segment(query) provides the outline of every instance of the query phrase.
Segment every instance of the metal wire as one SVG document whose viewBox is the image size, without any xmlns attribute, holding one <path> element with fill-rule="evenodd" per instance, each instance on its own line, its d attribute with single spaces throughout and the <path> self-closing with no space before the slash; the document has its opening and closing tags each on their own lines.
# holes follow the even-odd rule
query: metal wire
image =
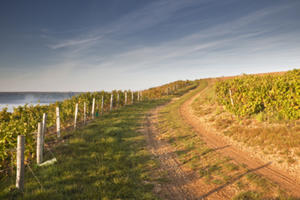
<svg viewBox="0 0 300 200">
<path fill-rule="evenodd" d="M 12 167 L 8 167 L 4 169 L 2 169 L 1 168 L 0 173 L 3 173 L 4 172 L 12 169 Z"/>
<path fill-rule="evenodd" d="M 54 158 L 57 160 L 56 156 L 54 154 L 50 149 L 51 148 L 46 147 L 45 148 L 53 157 Z"/>
<path fill-rule="evenodd" d="M 36 175 L 35 174 L 31 168 L 29 164 L 27 166 L 31 172 L 33 176 L 39 184 L 40 185 L 42 190 L 44 190 L 44 187 L 43 186 Z"/>
</svg>

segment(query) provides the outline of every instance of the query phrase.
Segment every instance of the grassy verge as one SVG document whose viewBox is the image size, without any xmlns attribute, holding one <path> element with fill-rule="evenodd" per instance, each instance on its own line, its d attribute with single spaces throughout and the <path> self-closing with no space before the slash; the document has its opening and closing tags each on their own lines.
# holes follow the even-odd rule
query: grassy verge
<svg viewBox="0 0 300 200">
<path fill-rule="evenodd" d="M 167 140 L 174 148 L 182 165 L 191 170 L 198 172 L 199 176 L 205 183 L 213 188 L 231 187 L 236 194 L 235 199 L 252 199 L 279 198 L 286 199 L 285 194 L 278 187 L 262 177 L 250 171 L 246 166 L 237 164 L 232 160 L 219 154 L 216 149 L 209 148 L 197 133 L 187 124 L 183 120 L 180 114 L 179 108 L 184 102 L 208 86 L 208 80 L 201 80 L 198 88 L 186 94 L 177 100 L 169 104 L 162 109 L 159 115 L 159 129 L 162 133 L 161 138 Z"/>
<path fill-rule="evenodd" d="M 267 156 L 272 156 L 272 161 L 276 161 L 278 164 L 289 165 L 290 168 L 300 166 L 297 161 L 300 157 L 300 139 L 299 135 L 300 127 L 300 120 L 282 121 L 261 121 L 262 113 L 258 115 L 250 117 L 239 118 L 224 109 L 224 107 L 217 104 L 214 86 L 212 83 L 209 88 L 202 96 L 195 100 L 192 106 L 195 111 L 195 113 L 218 132 L 230 137 L 236 141 L 251 147 L 257 148 L 256 151 L 260 151 Z"/>
<path fill-rule="evenodd" d="M 89 124 L 85 127 L 72 132 L 72 136 L 63 143 L 56 146 L 52 151 L 59 162 L 49 166 L 39 167 L 31 164 L 31 168 L 38 181 L 34 177 L 29 168 L 26 168 L 24 193 L 16 192 L 14 184 L 15 176 L 1 181 L 0 188 L 0 199 L 157 199 L 152 193 L 153 184 L 151 184 L 152 179 L 149 173 L 156 165 L 155 161 L 151 159 L 150 155 L 146 149 L 145 139 L 143 133 L 139 132 L 145 113 L 151 109 L 166 102 L 168 100 L 156 100 L 128 106 L 99 118 Z M 54 155 L 47 153 L 46 157 L 50 159 Z"/>
</svg>

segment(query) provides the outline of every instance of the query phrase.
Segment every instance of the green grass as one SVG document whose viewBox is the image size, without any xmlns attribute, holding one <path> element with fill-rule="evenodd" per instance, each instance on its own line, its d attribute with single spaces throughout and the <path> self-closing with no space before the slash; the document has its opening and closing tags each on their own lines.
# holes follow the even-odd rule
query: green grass
<svg viewBox="0 0 300 200">
<path fill-rule="evenodd" d="M 253 191 L 245 191 L 247 192 L 243 192 L 238 195 L 237 196 L 232 199 L 234 200 L 260 200 L 262 199 L 261 194 L 258 193 Z"/>
<path fill-rule="evenodd" d="M 13 176 L 1 181 L 0 188 L 0 199 L 103 199 L 157 199 L 152 193 L 153 183 L 158 177 L 150 176 L 151 171 L 157 167 L 157 162 L 152 159 L 146 148 L 146 142 L 143 134 L 139 130 L 142 125 L 145 113 L 151 109 L 168 101 L 168 99 L 140 103 L 135 105 L 127 106 L 97 119 L 89 124 L 85 127 L 73 132 L 71 137 L 65 142 L 58 145 L 52 150 L 56 157 L 58 162 L 50 166 L 38 167 L 32 163 L 31 167 L 42 186 L 42 188 L 35 179 L 28 168 L 26 168 L 25 181 L 25 188 L 23 193 L 16 190 L 14 184 L 15 177 Z M 46 157 L 51 158 L 48 153 Z"/>
<path fill-rule="evenodd" d="M 169 142 L 172 146 L 178 157 L 181 164 L 198 173 L 199 177 L 207 184 L 216 188 L 224 186 L 227 187 L 231 187 L 237 193 L 231 198 L 238 199 L 275 199 L 280 196 L 278 186 L 259 176 L 253 173 L 250 173 L 247 165 L 237 164 L 231 159 L 222 155 L 215 149 L 209 148 L 197 133 L 193 129 L 193 128 L 184 121 L 179 111 L 180 107 L 184 102 L 198 93 L 206 87 L 212 87 L 208 85 L 208 80 L 201 80 L 197 89 L 191 91 L 180 98 L 164 107 L 159 114 L 159 129 L 162 133 L 161 138 Z M 214 90 L 208 90 L 208 97 L 198 98 L 195 102 L 205 101 L 212 106 L 214 105 Z M 228 126 L 232 123 L 231 119 L 224 121 L 220 121 L 220 126 Z M 203 114 L 212 111 L 204 107 L 199 111 Z M 287 195 L 283 192 L 281 199 L 288 199 Z M 223 113 L 222 109 L 216 112 Z"/>
</svg>

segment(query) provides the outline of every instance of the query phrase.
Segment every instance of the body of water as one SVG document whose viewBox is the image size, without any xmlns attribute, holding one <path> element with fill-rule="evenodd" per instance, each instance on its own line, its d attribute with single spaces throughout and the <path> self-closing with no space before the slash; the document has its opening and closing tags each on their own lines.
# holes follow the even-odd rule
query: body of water
<svg viewBox="0 0 300 200">
<path fill-rule="evenodd" d="M 62 101 L 80 93 L 76 92 L 0 92 L 0 110 L 1 110 L 6 107 L 7 107 L 9 112 L 12 112 L 14 107 L 22 106 L 26 104 L 35 105 L 39 104 L 42 105 L 47 105 L 51 103 L 53 103 L 57 101 Z"/>
</svg>

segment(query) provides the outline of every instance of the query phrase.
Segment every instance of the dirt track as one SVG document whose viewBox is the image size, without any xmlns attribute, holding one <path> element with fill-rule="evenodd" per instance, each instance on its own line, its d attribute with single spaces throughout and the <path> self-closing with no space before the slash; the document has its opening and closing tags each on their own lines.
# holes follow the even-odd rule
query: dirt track
<svg viewBox="0 0 300 200">
<path fill-rule="evenodd" d="M 238 163 L 242 164 L 246 164 L 250 170 L 258 174 L 260 174 L 277 184 L 282 188 L 290 192 L 294 197 L 300 197 L 300 184 L 291 176 L 287 173 L 272 166 L 272 163 L 266 163 L 258 159 L 253 157 L 248 153 L 244 152 L 233 146 L 228 143 L 223 137 L 216 134 L 211 131 L 209 131 L 205 125 L 201 123 L 197 116 L 193 114 L 193 111 L 191 105 L 194 100 L 205 92 L 206 88 L 188 100 L 181 106 L 180 111 L 182 117 L 185 122 L 191 125 L 197 133 L 199 133 L 210 148 L 218 149 L 218 150 L 222 155 L 227 156 L 233 159 Z"/>
<path fill-rule="evenodd" d="M 146 118 L 143 131 L 146 137 L 149 149 L 154 156 L 160 161 L 160 165 L 159 172 L 160 176 L 167 176 L 169 181 L 165 183 L 160 185 L 156 185 L 154 189 L 158 196 L 163 199 L 178 200 L 193 200 L 200 199 L 217 200 L 230 199 L 233 193 L 229 188 L 225 188 L 222 190 L 217 190 L 208 185 L 200 178 L 196 172 L 183 168 L 178 160 L 173 147 L 165 141 L 160 139 L 159 135 L 162 134 L 157 130 L 156 125 L 159 111 L 160 107 L 151 112 Z"/>
</svg>

